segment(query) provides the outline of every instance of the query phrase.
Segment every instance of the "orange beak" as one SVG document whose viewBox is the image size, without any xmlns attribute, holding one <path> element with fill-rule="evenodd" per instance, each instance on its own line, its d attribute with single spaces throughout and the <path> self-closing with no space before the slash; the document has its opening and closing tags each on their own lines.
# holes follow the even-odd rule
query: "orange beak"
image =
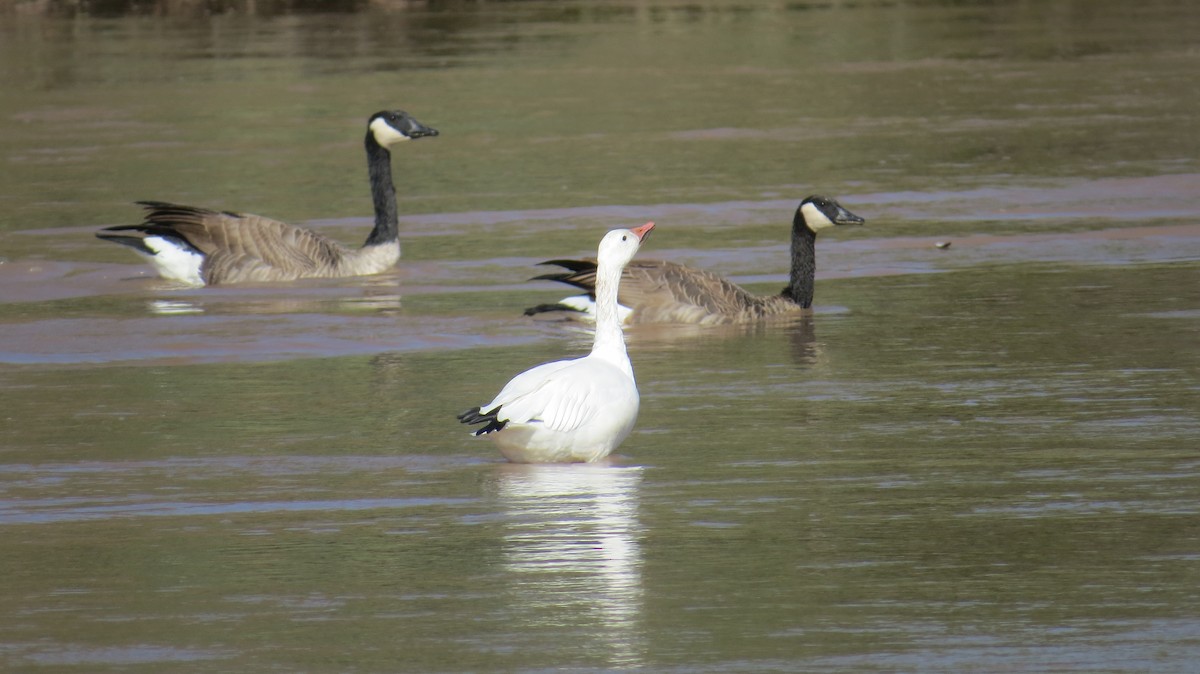
<svg viewBox="0 0 1200 674">
<path fill-rule="evenodd" d="M 638 236 L 639 241 L 643 242 L 649 233 L 655 226 L 655 222 L 648 222 L 641 226 L 630 229 L 634 234 Z"/>
</svg>

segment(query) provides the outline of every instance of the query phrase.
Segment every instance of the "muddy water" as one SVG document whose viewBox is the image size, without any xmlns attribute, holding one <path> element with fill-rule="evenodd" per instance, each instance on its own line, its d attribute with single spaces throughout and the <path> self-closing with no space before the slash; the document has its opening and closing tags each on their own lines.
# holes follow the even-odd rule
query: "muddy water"
<svg viewBox="0 0 1200 674">
<path fill-rule="evenodd" d="M 468 3 L 427 7 L 379 3 L 330 14 L 279 14 L 271 4 L 209 16 L 166 3 L 156 11 L 87 15 L 55 3 L 0 5 L 0 550 L 0 669 L 19 671 L 644 671 L 1189 672 L 1200 657 L 1200 456 L 1200 349 L 1200 150 L 1194 122 L 1195 14 L 1185 2 L 1035 3 Z M 453 423 L 453 412 L 482 400 L 524 366 L 587 348 L 587 332 L 522 320 L 519 310 L 563 293 L 526 280 L 544 258 L 587 252 L 612 224 L 660 223 L 643 253 L 707 267 L 768 293 L 784 282 L 789 214 L 803 195 L 833 193 L 869 224 L 819 240 L 817 314 L 809 321 L 752 328 L 636 327 L 628 335 L 644 401 L 639 424 L 612 466 L 511 467 Z M 132 200 L 153 198 L 254 211 L 311 225 L 353 243 L 370 227 L 360 125 L 370 111 L 398 105 L 443 133 L 396 151 L 405 253 L 397 270 L 374 278 L 211 289 L 180 289 L 153 279 L 132 254 L 91 238 L 94 228 L 137 218 Z"/>
</svg>

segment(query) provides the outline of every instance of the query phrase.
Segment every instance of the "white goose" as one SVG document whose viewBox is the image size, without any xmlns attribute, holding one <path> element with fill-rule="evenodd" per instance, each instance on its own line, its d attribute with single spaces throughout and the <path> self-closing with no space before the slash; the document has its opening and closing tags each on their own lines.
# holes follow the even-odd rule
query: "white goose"
<svg viewBox="0 0 1200 674">
<path fill-rule="evenodd" d="M 210 285 L 244 282 L 288 281 L 303 278 L 347 277 L 380 273 L 392 267 L 400 257 L 397 205 L 388 148 L 402 141 L 438 135 L 438 130 L 425 126 L 401 110 L 379 112 L 369 117 L 365 143 L 370 183 L 375 212 L 375 226 L 361 248 L 351 250 L 316 232 L 260 216 L 152 201 L 137 202 L 148 210 L 142 224 L 108 227 L 96 233 L 98 238 L 129 246 L 148 258 L 161 277 L 193 285 Z"/>
<path fill-rule="evenodd" d="M 593 348 L 588 355 L 575 359 L 555 361 L 537 366 L 514 377 L 491 402 L 461 413 L 457 418 L 464 424 L 485 423 L 473 435 L 490 435 L 506 459 L 516 463 L 594 462 L 604 458 L 626 438 L 633 428 L 639 408 L 639 397 L 617 310 L 617 296 L 622 270 L 631 260 L 654 223 L 649 222 L 639 227 L 607 232 L 598 249 L 595 290 L 596 296 L 596 322 Z"/>
</svg>

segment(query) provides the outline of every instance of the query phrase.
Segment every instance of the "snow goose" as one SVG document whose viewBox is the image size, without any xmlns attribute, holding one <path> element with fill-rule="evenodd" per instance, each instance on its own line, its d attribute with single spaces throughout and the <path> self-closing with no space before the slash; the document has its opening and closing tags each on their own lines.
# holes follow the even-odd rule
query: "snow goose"
<svg viewBox="0 0 1200 674">
<path fill-rule="evenodd" d="M 617 310 L 617 294 L 622 270 L 630 261 L 655 224 L 650 222 L 639 227 L 609 231 L 599 244 L 595 274 L 595 336 L 591 353 L 580 358 L 543 363 L 514 377 L 492 401 L 461 413 L 457 418 L 464 424 L 485 424 L 472 435 L 490 435 L 508 461 L 520 463 L 594 462 L 605 457 L 624 440 L 633 428 L 639 408 L 639 397 Z"/>
<path fill-rule="evenodd" d="M 811 311 L 815 270 L 815 239 L 820 230 L 838 225 L 862 225 L 864 219 L 848 211 L 832 198 L 814 195 L 805 199 L 796 210 L 792 229 L 790 283 L 778 295 L 756 296 L 714 273 L 660 260 L 641 260 L 630 263 L 623 272 L 620 287 L 620 313 L 625 323 L 682 323 L 705 324 L 745 323 L 779 315 L 794 315 Z M 540 305 L 526 310 L 526 316 L 549 312 L 590 321 L 594 314 L 597 263 L 588 259 L 572 260 L 560 259 L 541 263 L 561 266 L 569 271 L 538 276 L 533 280 L 554 280 L 583 289 L 588 295 L 568 297 L 555 304 Z"/>
<path fill-rule="evenodd" d="M 96 233 L 99 238 L 131 247 L 148 258 L 162 278 L 194 285 L 292 280 L 316 277 L 343 277 L 374 274 L 390 269 L 400 257 L 396 195 L 392 177 L 389 147 L 407 140 L 439 135 L 437 130 L 422 124 L 402 110 L 377 112 L 368 119 L 365 144 L 376 222 L 362 248 L 351 250 L 316 232 L 256 215 L 206 209 L 156 201 L 138 201 L 148 211 L 142 224 L 108 227 Z"/>
</svg>

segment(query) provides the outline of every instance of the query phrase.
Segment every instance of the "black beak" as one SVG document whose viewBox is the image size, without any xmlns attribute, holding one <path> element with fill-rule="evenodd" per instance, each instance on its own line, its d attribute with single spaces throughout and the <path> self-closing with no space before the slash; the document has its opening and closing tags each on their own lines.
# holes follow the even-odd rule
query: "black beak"
<svg viewBox="0 0 1200 674">
<path fill-rule="evenodd" d="M 837 210 L 834 218 L 832 218 L 835 225 L 864 225 L 865 221 L 862 217 L 855 215 L 839 205 L 836 206 Z"/>
<path fill-rule="evenodd" d="M 439 131 L 434 128 L 426 126 L 410 118 L 408 127 L 404 130 L 406 135 L 413 139 L 424 137 L 435 137 L 439 135 Z"/>
</svg>

